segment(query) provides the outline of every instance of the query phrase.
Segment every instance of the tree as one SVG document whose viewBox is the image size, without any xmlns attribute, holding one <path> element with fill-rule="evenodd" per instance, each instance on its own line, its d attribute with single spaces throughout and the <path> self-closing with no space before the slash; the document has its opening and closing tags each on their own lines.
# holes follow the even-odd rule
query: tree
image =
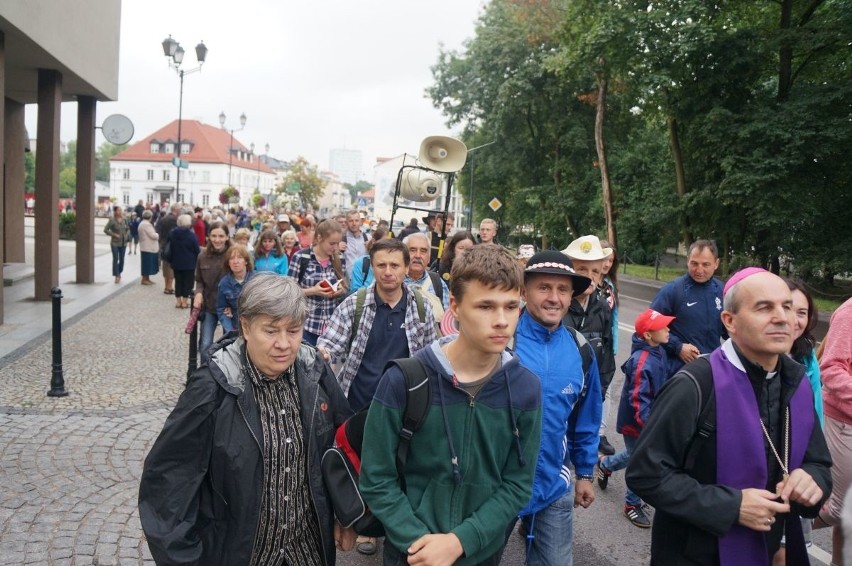
<svg viewBox="0 0 852 566">
<path fill-rule="evenodd" d="M 116 145 L 109 142 L 103 142 L 98 148 L 96 154 L 96 172 L 95 177 L 97 181 L 110 182 L 110 159 L 127 148 L 129 144 Z"/>
<path fill-rule="evenodd" d="M 356 201 L 358 194 L 365 192 L 373 188 L 373 184 L 363 180 L 361 180 L 354 184 L 346 183 L 342 185 L 349 191 L 352 202 Z"/>
<path fill-rule="evenodd" d="M 32 193 L 35 189 L 35 154 L 32 152 L 27 152 L 24 154 L 25 164 L 25 183 L 24 181 L 25 192 Z"/>
<path fill-rule="evenodd" d="M 309 164 L 305 157 L 300 156 L 290 163 L 288 172 L 281 183 L 276 188 L 276 192 L 280 194 L 289 191 L 298 192 L 302 207 L 309 207 L 318 208 L 319 200 L 326 185 L 326 181 L 322 179 L 318 172 L 318 166 Z"/>
<path fill-rule="evenodd" d="M 59 177 L 59 196 L 62 198 L 68 198 L 75 197 L 77 189 L 76 184 L 76 167 L 72 166 L 72 167 L 63 168 L 60 172 Z"/>
</svg>

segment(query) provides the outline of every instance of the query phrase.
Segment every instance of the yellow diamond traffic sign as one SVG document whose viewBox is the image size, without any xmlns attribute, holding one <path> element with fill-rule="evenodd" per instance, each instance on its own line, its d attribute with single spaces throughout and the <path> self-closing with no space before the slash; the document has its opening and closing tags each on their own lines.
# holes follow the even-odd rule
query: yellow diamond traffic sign
<svg viewBox="0 0 852 566">
<path fill-rule="evenodd" d="M 489 201 L 488 205 L 492 210 L 496 212 L 498 209 L 502 207 L 502 202 L 498 199 L 496 197 Z"/>
</svg>

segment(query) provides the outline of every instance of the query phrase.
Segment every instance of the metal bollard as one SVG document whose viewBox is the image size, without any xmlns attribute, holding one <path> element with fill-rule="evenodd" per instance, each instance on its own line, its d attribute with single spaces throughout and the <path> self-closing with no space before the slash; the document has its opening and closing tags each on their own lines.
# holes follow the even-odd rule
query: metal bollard
<svg viewBox="0 0 852 566">
<path fill-rule="evenodd" d="M 199 333 L 198 334 L 200 308 L 199 310 L 193 309 L 190 320 L 191 328 L 190 335 L 188 367 L 186 375 L 187 379 L 187 382 L 197 367 L 198 355 Z"/>
<path fill-rule="evenodd" d="M 47 392 L 47 396 L 56 397 L 63 397 L 68 395 L 64 382 L 62 357 L 61 334 L 61 305 L 62 293 L 60 288 L 56 287 L 51 290 L 52 306 L 52 335 L 53 341 L 52 348 L 53 352 L 52 373 L 50 385 L 51 389 Z"/>
</svg>

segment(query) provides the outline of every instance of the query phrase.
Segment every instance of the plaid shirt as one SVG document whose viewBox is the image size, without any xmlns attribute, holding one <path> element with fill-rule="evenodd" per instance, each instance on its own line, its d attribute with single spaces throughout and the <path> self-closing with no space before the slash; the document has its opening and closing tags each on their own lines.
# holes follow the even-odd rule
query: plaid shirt
<svg viewBox="0 0 852 566">
<path fill-rule="evenodd" d="M 317 259 L 312 248 L 299 250 L 290 263 L 288 275 L 295 278 L 303 289 L 311 288 L 326 279 L 333 284 L 338 280 L 330 259 L 327 267 L 323 268 Z M 317 335 L 322 334 L 325 326 L 338 304 L 338 299 L 315 296 L 306 297 L 308 305 L 307 317 L 304 324 L 304 330 Z M 301 257 L 308 257 L 309 261 L 305 267 L 300 279 L 300 273 L 302 261 Z M 342 266 L 345 274 L 345 265 L 341 257 Z"/>
<path fill-rule="evenodd" d="M 344 394 L 347 395 L 352 382 L 356 377 L 363 358 L 377 309 L 375 283 L 368 286 L 360 323 L 350 348 L 351 329 L 354 322 L 357 293 L 347 297 L 334 312 L 323 335 L 319 338 L 317 346 L 327 351 L 334 363 L 338 362 L 345 355 L 345 362 L 337 376 L 338 381 Z M 405 329 L 410 356 L 437 339 L 434 316 L 429 301 L 424 299 L 424 322 L 420 321 L 414 295 L 415 290 L 408 285 L 406 295 L 407 300 L 405 320 Z"/>
</svg>

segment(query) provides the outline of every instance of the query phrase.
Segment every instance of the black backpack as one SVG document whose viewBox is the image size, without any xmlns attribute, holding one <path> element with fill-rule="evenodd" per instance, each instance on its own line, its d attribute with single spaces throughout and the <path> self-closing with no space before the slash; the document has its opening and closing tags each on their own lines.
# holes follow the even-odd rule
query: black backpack
<svg viewBox="0 0 852 566">
<path fill-rule="evenodd" d="M 341 424 L 336 431 L 334 446 L 326 450 L 322 457 L 321 468 L 337 521 L 345 528 L 352 527 L 358 534 L 371 537 L 384 537 L 384 527 L 372 514 L 361 496 L 358 483 L 361 465 L 361 451 L 364 438 L 364 427 L 369 409 L 367 405 Z M 385 371 L 392 365 L 397 365 L 404 375 L 406 390 L 406 403 L 396 456 L 396 468 L 404 492 L 405 488 L 403 477 L 411 438 L 423 425 L 431 404 L 431 385 L 422 362 L 416 358 L 391 360 L 385 367 Z"/>
</svg>

